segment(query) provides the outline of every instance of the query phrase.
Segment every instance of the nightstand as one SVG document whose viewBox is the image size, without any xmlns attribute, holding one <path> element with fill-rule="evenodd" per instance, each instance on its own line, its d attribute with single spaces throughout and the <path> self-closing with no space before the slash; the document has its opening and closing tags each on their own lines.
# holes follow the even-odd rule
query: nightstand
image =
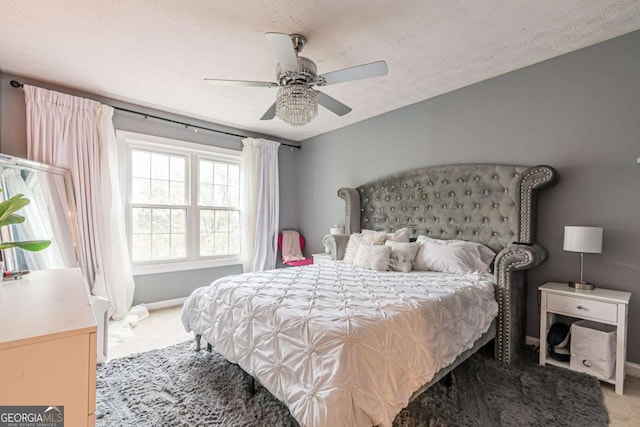
<svg viewBox="0 0 640 427">
<path fill-rule="evenodd" d="M 615 385 L 616 393 L 622 395 L 625 374 L 628 306 L 631 294 L 630 293 L 597 288 L 593 290 L 580 290 L 568 287 L 568 283 L 548 282 L 539 287 L 541 298 L 540 339 L 540 354 L 539 361 L 540 365 L 548 364 L 570 369 L 568 362 L 562 362 L 548 357 L 546 339 L 549 328 L 554 322 L 556 314 L 567 316 L 578 319 L 583 319 L 616 326 L 616 355 L 615 372 L 612 378 L 601 380 Z"/>
<path fill-rule="evenodd" d="M 316 254 L 312 254 L 313 260 L 313 264 L 319 264 L 329 262 L 333 261 L 332 260 L 332 255 L 329 253 L 314 253 Z"/>
</svg>

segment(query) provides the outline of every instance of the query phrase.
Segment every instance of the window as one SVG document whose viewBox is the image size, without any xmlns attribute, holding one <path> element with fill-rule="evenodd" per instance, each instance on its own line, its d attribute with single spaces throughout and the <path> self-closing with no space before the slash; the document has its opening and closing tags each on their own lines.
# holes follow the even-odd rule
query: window
<svg viewBox="0 0 640 427">
<path fill-rule="evenodd" d="M 240 153 L 236 151 L 121 131 L 117 131 L 118 139 L 126 160 L 127 225 L 130 255 L 135 274 L 151 273 L 236 264 L 240 263 Z"/>
</svg>

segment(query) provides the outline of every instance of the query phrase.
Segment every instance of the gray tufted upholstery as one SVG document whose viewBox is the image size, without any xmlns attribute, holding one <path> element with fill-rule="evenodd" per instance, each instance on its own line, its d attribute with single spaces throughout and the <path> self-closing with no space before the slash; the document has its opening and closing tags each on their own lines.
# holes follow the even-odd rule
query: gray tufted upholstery
<svg viewBox="0 0 640 427">
<path fill-rule="evenodd" d="M 535 191 L 554 185 L 556 178 L 556 171 L 548 166 L 527 167 L 523 166 L 466 164 L 428 167 L 394 174 L 355 188 L 341 188 L 337 194 L 346 201 L 345 236 L 330 236 L 324 240 L 325 246 L 330 248 L 335 259 L 342 259 L 349 233 L 360 232 L 363 228 L 390 232 L 408 226 L 413 237 L 423 235 L 443 239 L 458 239 L 483 243 L 498 253 L 494 268 L 498 285 L 497 296 L 500 306 L 496 344 L 496 358 L 510 363 L 524 343 L 525 301 L 525 278 L 522 271 L 540 264 L 546 259 L 546 251 L 535 244 Z"/>
</svg>

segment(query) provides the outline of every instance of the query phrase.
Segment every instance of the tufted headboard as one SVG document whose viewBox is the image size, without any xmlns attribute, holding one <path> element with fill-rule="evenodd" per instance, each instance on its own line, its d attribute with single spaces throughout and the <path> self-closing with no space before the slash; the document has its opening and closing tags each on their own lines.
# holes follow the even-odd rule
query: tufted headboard
<svg viewBox="0 0 640 427">
<path fill-rule="evenodd" d="M 545 188 L 554 183 L 555 171 L 549 166 L 526 167 L 520 166 L 464 164 L 420 168 L 388 176 L 355 188 L 341 188 L 337 194 L 346 201 L 346 233 L 360 232 L 362 228 L 391 232 L 403 227 L 409 227 L 412 236 L 423 235 L 441 239 L 457 239 L 483 243 L 498 253 L 512 242 L 533 243 L 535 235 L 535 203 L 534 190 Z"/>
<path fill-rule="evenodd" d="M 557 177 L 555 170 L 547 165 L 534 167 L 482 164 L 463 164 L 427 167 L 394 174 L 354 188 L 341 188 L 337 194 L 346 201 L 345 234 L 325 236 L 324 243 L 336 259 L 342 259 L 349 235 L 364 229 L 380 230 L 391 232 L 403 227 L 408 227 L 413 237 L 425 235 L 441 239 L 456 239 L 479 242 L 493 249 L 497 254 L 494 263 L 494 272 L 496 279 L 496 295 L 499 305 L 496 335 L 496 358 L 506 363 L 515 359 L 524 345 L 526 313 L 526 279 L 524 271 L 542 263 L 547 257 L 546 250 L 535 243 L 536 219 L 535 192 L 553 185 Z"/>
</svg>

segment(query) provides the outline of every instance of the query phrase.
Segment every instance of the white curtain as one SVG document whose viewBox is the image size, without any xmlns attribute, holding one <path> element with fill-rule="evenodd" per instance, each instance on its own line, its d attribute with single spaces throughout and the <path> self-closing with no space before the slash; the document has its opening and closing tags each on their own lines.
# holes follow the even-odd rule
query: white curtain
<svg viewBox="0 0 640 427">
<path fill-rule="evenodd" d="M 247 138 L 242 141 L 243 145 L 241 160 L 241 184 L 242 240 L 243 268 L 245 272 L 254 271 L 262 271 L 275 268 L 277 253 L 277 240 L 279 220 L 279 186 L 278 153 L 279 142 L 262 139 Z"/>
<path fill-rule="evenodd" d="M 24 85 L 27 119 L 27 154 L 29 159 L 69 169 L 72 178 L 77 210 L 78 236 L 77 246 L 80 254 L 80 266 L 88 282 L 92 294 L 109 299 L 110 306 L 109 314 L 116 319 L 124 317 L 132 303 L 134 286 L 128 254 L 122 210 L 116 211 L 120 206 L 119 187 L 117 183 L 117 166 L 115 162 L 115 137 L 111 119 L 114 109 L 94 101 L 31 86 Z"/>
</svg>

